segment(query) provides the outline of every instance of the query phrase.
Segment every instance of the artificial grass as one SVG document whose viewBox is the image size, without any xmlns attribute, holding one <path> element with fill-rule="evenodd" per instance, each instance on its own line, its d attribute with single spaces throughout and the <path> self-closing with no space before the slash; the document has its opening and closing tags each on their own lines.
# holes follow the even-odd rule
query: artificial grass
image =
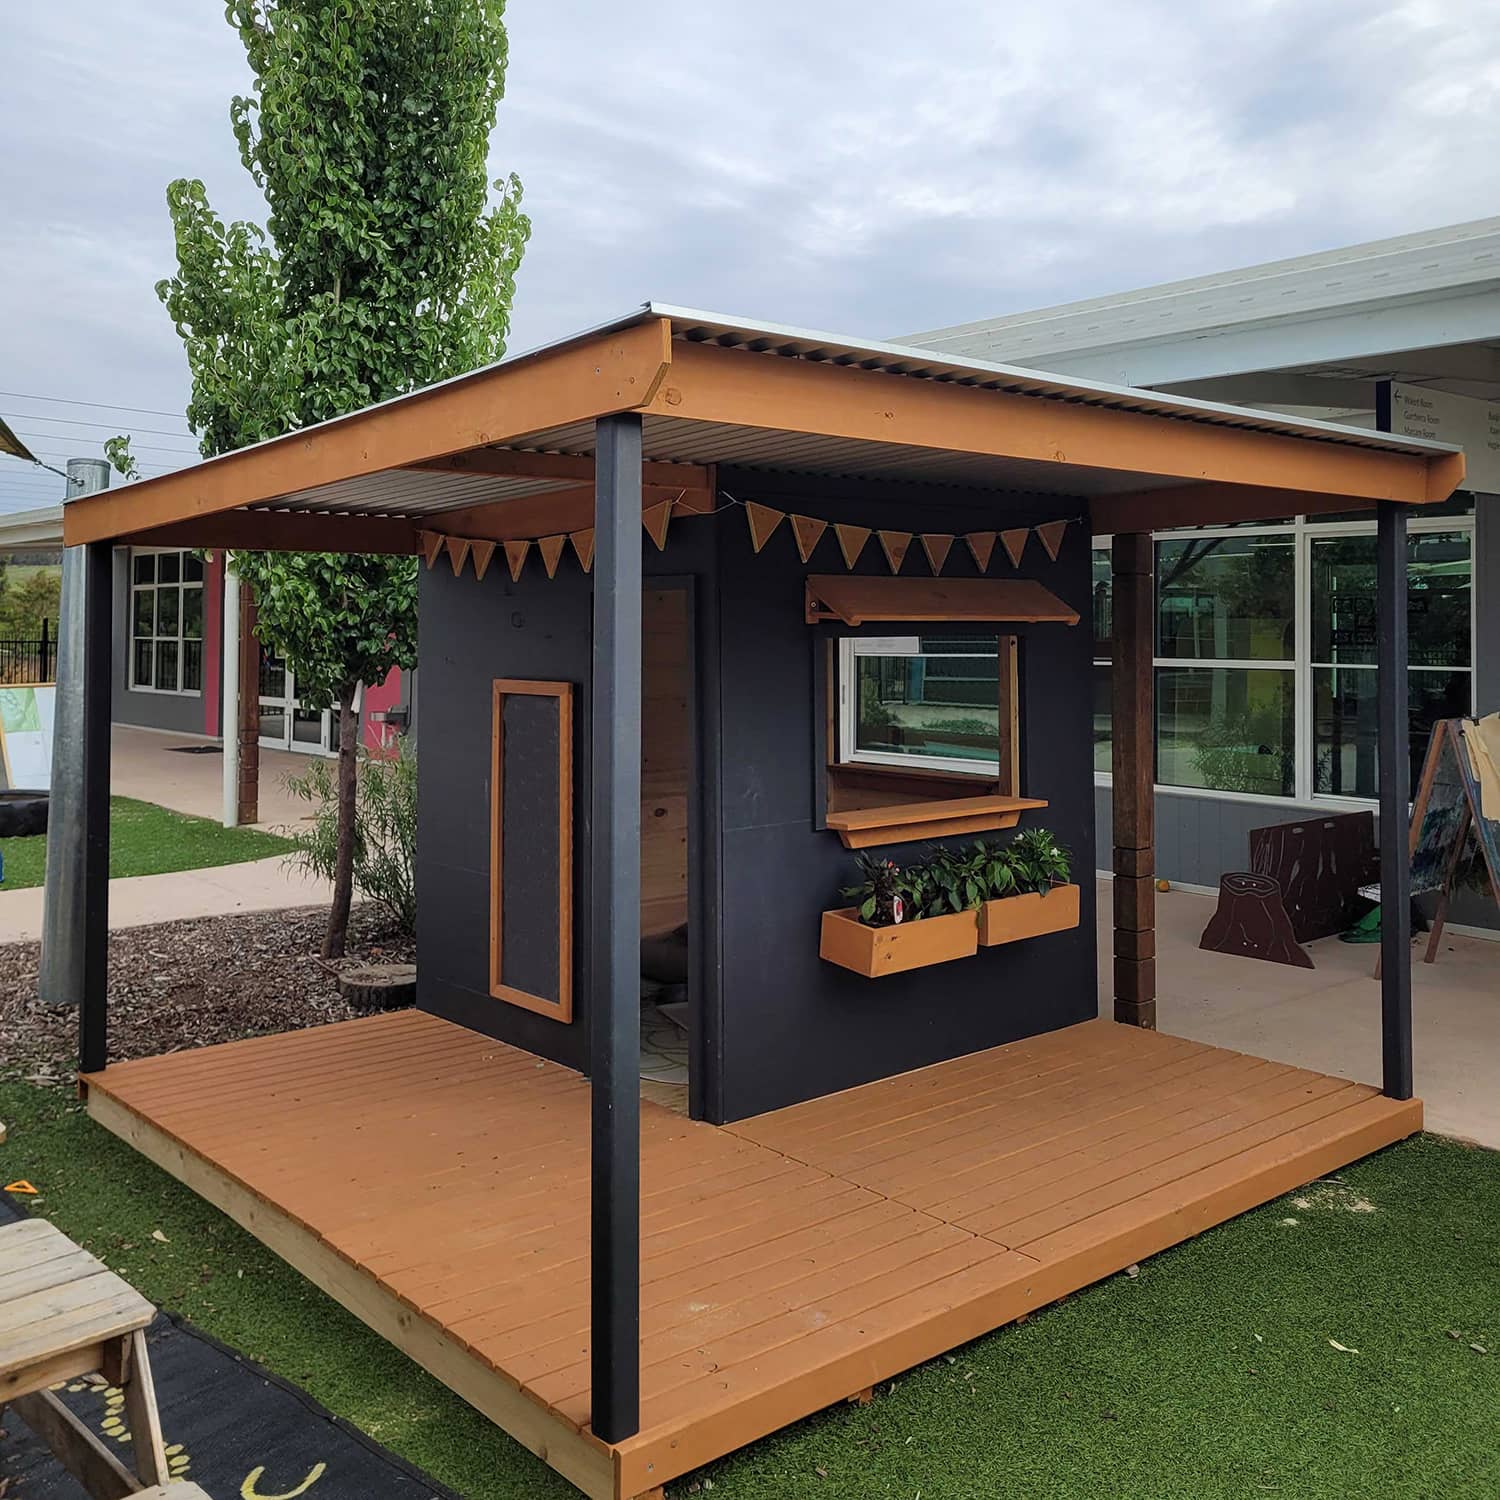
<svg viewBox="0 0 1500 1500">
<path fill-rule="evenodd" d="M 882 1386 L 871 1406 L 826 1412 L 667 1487 L 671 1497 L 711 1490 L 727 1500 L 783 1500 L 788 1494 L 843 1500 L 1176 1500 L 1248 1497 L 1492 1497 L 1500 1492 L 1500 1156 L 1428 1136 L 1402 1144 L 1340 1174 L 1341 1181 L 1282 1199 L 1048 1309 Z M 199 1199 L 90 1122 L 68 1095 L 0 1081 L 0 1116 L 11 1124 L 11 1144 L 0 1149 L 0 1177 L 27 1176 L 43 1191 L 41 1210 L 152 1297 L 275 1369 L 470 1500 L 543 1500 L 576 1492 Z M 400 1211 L 402 1183 L 391 1182 L 393 1210 Z"/>
<path fill-rule="evenodd" d="M 226 828 L 211 820 L 182 814 L 144 801 L 117 796 L 111 799 L 110 878 L 200 869 L 254 860 L 287 852 L 294 847 L 291 840 L 251 828 Z M 41 886 L 45 871 L 45 834 L 31 837 L 0 839 L 0 853 L 4 862 L 4 876 L 0 891 Z"/>
</svg>

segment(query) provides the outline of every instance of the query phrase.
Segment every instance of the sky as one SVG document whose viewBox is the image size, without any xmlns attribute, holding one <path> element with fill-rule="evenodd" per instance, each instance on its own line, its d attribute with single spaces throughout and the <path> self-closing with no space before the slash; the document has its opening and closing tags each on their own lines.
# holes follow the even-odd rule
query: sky
<svg viewBox="0 0 1500 1500">
<path fill-rule="evenodd" d="M 1487 0 L 1240 0 L 1233 8 L 1164 0 L 1057 0 L 1046 7 L 959 0 L 926 7 L 887 0 L 636 0 L 510 0 L 507 92 L 492 140 L 491 174 L 519 173 L 534 231 L 519 275 L 510 348 L 516 352 L 655 300 L 878 339 L 1486 216 L 1500 199 L 1500 7 Z M 250 82 L 242 51 L 218 0 L 70 0 L 10 8 L 0 47 L 0 414 L 49 462 L 99 454 L 103 437 L 126 430 L 147 475 L 192 461 L 185 356 L 152 287 L 175 268 L 164 188 L 176 176 L 201 177 L 222 216 L 262 218 L 264 205 L 237 158 L 228 101 Z M 0 456 L 0 512 L 53 502 L 62 488 L 57 477 Z"/>
</svg>

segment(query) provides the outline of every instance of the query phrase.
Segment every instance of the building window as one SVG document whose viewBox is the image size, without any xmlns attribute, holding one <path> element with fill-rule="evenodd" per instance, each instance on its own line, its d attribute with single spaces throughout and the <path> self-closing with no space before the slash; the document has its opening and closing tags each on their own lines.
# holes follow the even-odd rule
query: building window
<svg viewBox="0 0 1500 1500">
<path fill-rule="evenodd" d="M 1314 794 L 1371 798 L 1378 796 L 1375 538 L 1367 535 L 1315 536 L 1311 542 L 1311 654 L 1313 747 Z M 1419 773 L 1433 725 L 1437 720 L 1469 713 L 1472 706 L 1471 613 L 1472 571 L 1471 534 L 1465 530 L 1409 533 L 1408 554 L 1409 707 L 1413 787 Z"/>
<path fill-rule="evenodd" d="M 1164 540 L 1156 545 L 1156 776 L 1159 784 L 1271 796 L 1294 795 L 1295 541 L 1293 534 L 1241 534 Z"/>
<path fill-rule="evenodd" d="M 1377 797 L 1375 539 L 1372 523 L 1301 518 L 1292 522 L 1162 536 L 1156 547 L 1156 777 L 1159 785 L 1272 798 Z M 1472 528 L 1464 518 L 1415 517 L 1409 524 L 1410 739 L 1414 782 L 1435 721 L 1472 712 Z M 1096 773 L 1110 773 L 1110 555 L 1105 541 L 1094 553 L 1094 737 Z"/>
<path fill-rule="evenodd" d="M 915 766 L 995 775 L 1000 759 L 1000 660 L 997 637 L 931 635 L 903 637 L 855 638 L 840 642 L 840 702 L 841 712 L 840 761 Z"/>
<path fill-rule="evenodd" d="M 202 691 L 203 651 L 203 562 L 199 556 L 180 550 L 156 551 L 135 549 L 131 554 L 131 654 L 130 685 L 133 690 L 196 694 Z"/>
</svg>

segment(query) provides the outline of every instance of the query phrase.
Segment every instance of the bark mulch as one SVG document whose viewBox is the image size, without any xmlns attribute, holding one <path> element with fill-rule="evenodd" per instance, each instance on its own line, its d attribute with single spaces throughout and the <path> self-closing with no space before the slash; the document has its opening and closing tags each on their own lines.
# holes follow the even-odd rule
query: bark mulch
<svg viewBox="0 0 1500 1500">
<path fill-rule="evenodd" d="M 379 909 L 365 905 L 352 911 L 346 958 L 332 964 L 319 957 L 327 913 L 319 909 L 237 914 L 119 930 L 110 939 L 109 1031 L 111 1061 L 121 1061 L 269 1033 L 279 1033 L 351 1018 L 358 1013 L 338 995 L 338 969 L 362 962 L 414 962 L 414 944 L 397 933 Z M 45 1007 L 37 1000 L 38 942 L 0 944 L 0 1074 L 18 1074 L 37 1084 L 70 1083 L 76 1068 L 76 1011 Z"/>
</svg>

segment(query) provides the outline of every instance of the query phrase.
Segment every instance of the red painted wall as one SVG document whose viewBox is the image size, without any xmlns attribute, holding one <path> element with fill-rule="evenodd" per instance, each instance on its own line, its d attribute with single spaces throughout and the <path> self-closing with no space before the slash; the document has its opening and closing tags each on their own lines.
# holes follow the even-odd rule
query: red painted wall
<svg viewBox="0 0 1500 1500">
<path fill-rule="evenodd" d="M 366 686 L 363 696 L 363 713 L 362 734 L 364 746 L 373 753 L 391 753 L 396 732 L 392 726 L 370 721 L 370 713 L 387 711 L 399 706 L 401 699 L 401 669 L 393 668 L 383 683 L 373 686 Z"/>
</svg>

